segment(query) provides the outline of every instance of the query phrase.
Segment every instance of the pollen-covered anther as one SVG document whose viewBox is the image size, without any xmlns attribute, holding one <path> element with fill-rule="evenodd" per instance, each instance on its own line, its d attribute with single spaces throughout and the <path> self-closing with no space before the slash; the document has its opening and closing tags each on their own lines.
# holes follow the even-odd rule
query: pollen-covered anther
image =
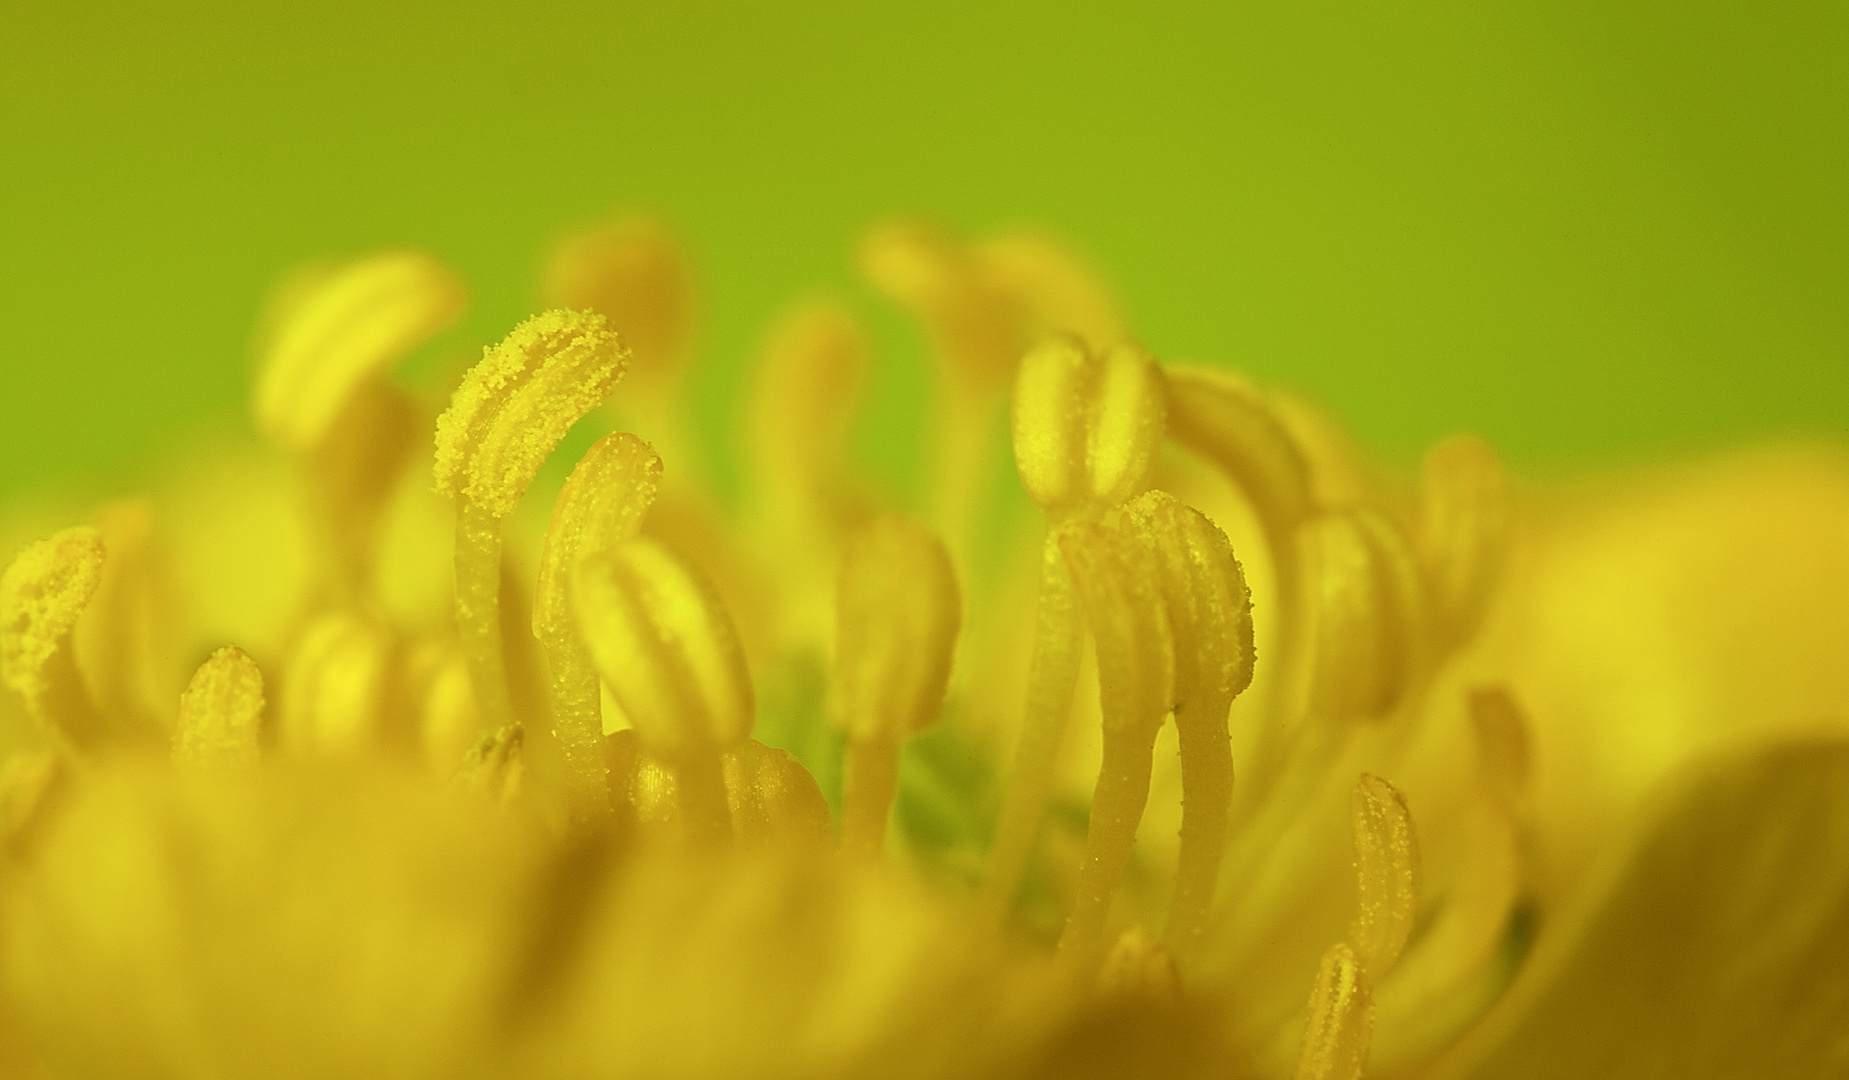
<svg viewBox="0 0 1849 1080">
<path fill-rule="evenodd" d="M 38 718 L 80 746 L 92 744 L 100 734 L 101 721 L 73 658 L 73 635 L 79 618 L 102 582 L 105 551 L 100 533 L 92 527 L 69 528 L 22 550 L 0 577 L 0 676 Z"/>
<path fill-rule="evenodd" d="M 1353 937 L 1354 953 L 1369 981 L 1376 984 L 1392 969 L 1405 945 L 1417 916 L 1420 893 L 1420 863 L 1417 839 L 1410 813 L 1401 794 L 1381 778 L 1363 773 L 1351 794 L 1351 832 L 1356 853 L 1359 906 Z"/>
<path fill-rule="evenodd" d="M 580 632 L 607 687 L 636 730 L 645 750 L 675 771 L 691 835 L 719 838 L 730 833 L 719 756 L 748 737 L 754 722 L 753 690 L 734 626 L 713 589 L 701 573 L 655 541 L 644 536 L 584 560 L 576 570 L 573 596 Z"/>
<path fill-rule="evenodd" d="M 1310 649 L 1308 705 L 1312 712 L 1333 720 L 1381 717 L 1394 709 L 1425 674 L 1428 651 L 1423 589 L 1405 534 L 1394 522 L 1371 510 L 1353 509 L 1323 515 L 1304 525 L 1300 537 Z"/>
<path fill-rule="evenodd" d="M 1337 943 L 1327 950 L 1322 960 L 1312 995 L 1295 1080 L 1359 1080 L 1365 1068 L 1372 1031 L 1373 1011 L 1371 996 L 1358 960 L 1347 944 Z"/>
<path fill-rule="evenodd" d="M 1418 560 L 1430 593 L 1434 632 L 1447 647 L 1468 640 L 1482 618 L 1506 558 L 1510 529 L 1510 510 L 1507 480 L 1498 457 L 1484 442 L 1471 436 L 1454 436 L 1436 445 L 1424 460 L 1419 491 L 1417 541 Z"/>
<path fill-rule="evenodd" d="M 961 618 L 961 600 L 949 554 L 940 540 L 920 523 L 903 515 L 886 515 L 864 526 L 846 544 L 837 593 L 836 653 L 830 689 L 833 718 L 848 738 L 843 847 L 860 852 L 879 850 L 896 785 L 900 742 L 934 721 L 946 695 Z"/>
<path fill-rule="evenodd" d="M 255 393 L 255 410 L 259 429 L 276 444 L 301 455 L 319 449 L 361 386 L 454 322 L 466 305 L 466 290 L 446 267 L 425 255 L 412 252 L 389 252 L 362 259 L 298 285 L 283 301 L 265 349 Z"/>
<path fill-rule="evenodd" d="M 599 679 L 579 633 L 571 602 L 573 576 L 579 563 L 589 554 L 609 550 L 636 536 L 658 489 L 663 464 L 647 443 L 632 435 L 618 432 L 596 443 L 570 475 L 557 498 L 542 555 L 533 610 L 533 632 L 545 649 L 551 670 L 554 730 L 565 759 L 567 788 L 574 820 L 602 817 L 607 801 Z"/>
<path fill-rule="evenodd" d="M 623 372 L 628 353 L 600 314 L 555 309 L 524 321 L 499 344 L 484 350 L 484 359 L 468 372 L 437 426 L 435 474 L 439 492 L 457 498 L 465 497 L 498 519 L 509 514 L 553 449 L 574 424 L 608 396 Z"/>
<path fill-rule="evenodd" d="M 1017 375 L 1012 412 L 1013 441 L 1018 474 L 1032 501 L 1056 519 L 1100 513 L 1123 503 L 1143 485 L 1165 432 L 1165 393 L 1159 370 L 1147 353 L 1124 342 L 1097 354 L 1075 337 L 1055 334 L 1034 347 L 1022 361 Z"/>
<path fill-rule="evenodd" d="M 265 704 L 263 675 L 254 662 L 240 649 L 228 647 L 219 650 L 198 669 L 182 696 L 174 738 L 173 755 L 176 762 L 211 765 L 242 765 L 255 762 L 259 755 L 259 736 Z"/>
</svg>

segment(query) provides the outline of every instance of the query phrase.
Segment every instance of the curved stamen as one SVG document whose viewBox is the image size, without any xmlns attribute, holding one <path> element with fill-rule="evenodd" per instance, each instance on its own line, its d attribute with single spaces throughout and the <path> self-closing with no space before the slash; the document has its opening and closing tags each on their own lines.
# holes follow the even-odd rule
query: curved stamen
<svg viewBox="0 0 1849 1080">
<path fill-rule="evenodd" d="M 647 444 L 633 435 L 618 432 L 596 443 L 570 475 L 557 498 L 542 555 L 533 611 L 533 631 L 545 649 L 550 666 L 554 732 L 565 760 L 567 795 L 571 819 L 581 822 L 608 816 L 609 802 L 599 679 L 571 609 L 572 582 L 577 566 L 588 555 L 607 550 L 635 537 L 658 488 L 662 463 Z"/>
<path fill-rule="evenodd" d="M 495 730 L 509 725 L 512 717 L 500 628 L 501 519 L 510 513 L 552 450 L 574 424 L 606 398 L 624 370 L 627 353 L 601 315 L 555 309 L 525 321 L 497 345 L 485 350 L 483 358 L 465 377 L 437 424 L 435 472 L 437 488 L 457 502 L 456 583 L 457 621 L 484 725 Z"/>
</svg>

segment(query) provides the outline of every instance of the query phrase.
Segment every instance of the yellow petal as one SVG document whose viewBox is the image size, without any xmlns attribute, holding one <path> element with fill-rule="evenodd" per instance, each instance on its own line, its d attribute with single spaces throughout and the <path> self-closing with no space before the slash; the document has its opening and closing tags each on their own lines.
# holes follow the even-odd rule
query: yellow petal
<svg viewBox="0 0 1849 1080">
<path fill-rule="evenodd" d="M 1576 875 L 1602 843 L 1611 821 L 1625 818 L 1665 774 L 1694 755 L 1816 729 L 1849 730 L 1849 544 L 1849 461 L 1839 452 L 1794 449 L 1763 451 L 1618 482 L 1535 511 L 1509 574 L 1510 591 L 1482 641 L 1532 722 L 1533 796 L 1540 886 L 1549 896 Z"/>
<path fill-rule="evenodd" d="M 1552 915 L 1518 979 L 1495 1012 L 1437 1074 L 1447 1079 L 1594 1076 L 1616 1080 L 1651 1077 L 1813 1080 L 1849 1069 L 1849 826 L 1849 741 L 1797 743 L 1703 762 L 1682 773 L 1659 797 L 1636 831 L 1587 876 L 1569 904 Z"/>
</svg>

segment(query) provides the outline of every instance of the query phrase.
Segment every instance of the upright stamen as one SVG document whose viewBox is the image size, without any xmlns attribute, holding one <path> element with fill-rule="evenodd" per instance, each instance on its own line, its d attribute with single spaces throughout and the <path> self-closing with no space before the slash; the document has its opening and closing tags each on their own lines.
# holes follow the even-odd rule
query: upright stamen
<svg viewBox="0 0 1849 1080">
<path fill-rule="evenodd" d="M 1359 1080 L 1365 1068 L 1372 1028 L 1373 1008 L 1370 994 L 1352 950 L 1344 943 L 1335 943 L 1324 954 L 1312 995 L 1295 1080 Z"/>
<path fill-rule="evenodd" d="M 959 565 L 967 567 L 976 529 L 979 502 L 991 459 L 995 407 L 1028 339 L 1023 314 L 1014 298 L 986 275 L 967 247 L 943 230 L 918 222 L 893 222 L 870 231 L 860 248 L 861 268 L 871 284 L 907 309 L 926 330 L 945 389 L 931 470 L 933 489 L 929 494 L 929 518 L 947 540 Z"/>
<path fill-rule="evenodd" d="M 883 845 L 889 813 L 896 792 L 900 742 L 933 722 L 945 697 L 961 616 L 961 600 L 947 550 L 933 534 L 909 517 L 891 515 L 875 520 L 850 539 L 845 552 L 837 592 L 836 655 L 829 692 L 834 719 L 848 736 L 845 782 L 842 848 L 856 855 L 875 855 Z"/>
<path fill-rule="evenodd" d="M 748 737 L 755 719 L 752 686 L 733 624 L 709 583 L 695 570 L 654 541 L 641 537 L 583 561 L 576 570 L 573 597 L 581 634 L 602 677 L 648 751 L 673 771 L 688 837 L 699 843 L 721 843 L 731 835 L 721 755 Z"/>
<path fill-rule="evenodd" d="M 1311 618 L 1312 661 L 1308 668 L 1307 707 L 1315 715 L 1331 721 L 1380 717 L 1392 711 L 1425 675 L 1428 652 L 1423 590 L 1407 538 L 1396 524 L 1373 510 L 1358 508 L 1322 516 L 1305 527 L 1303 542 L 1314 590 L 1304 608 Z"/>
<path fill-rule="evenodd" d="M 369 576 L 380 518 L 424 419 L 414 402 L 383 377 L 394 364 L 452 324 L 466 306 L 466 293 L 460 281 L 437 261 L 416 253 L 394 252 L 369 257 L 298 283 L 277 306 L 262 357 L 253 404 L 259 431 L 298 461 L 304 472 L 314 520 L 323 533 L 327 584 L 337 599 L 350 599 Z"/>
<path fill-rule="evenodd" d="M 244 765 L 256 762 L 259 754 L 258 741 L 265 704 L 263 676 L 253 661 L 235 646 L 220 649 L 198 669 L 181 698 L 172 754 L 176 762 L 209 765 Z"/>
<path fill-rule="evenodd" d="M 437 424 L 435 473 L 437 488 L 457 502 L 456 585 L 457 620 L 483 723 L 492 730 L 508 726 L 512 719 L 500 625 L 501 519 L 509 514 L 552 450 L 575 423 L 606 398 L 623 372 L 627 352 L 600 315 L 558 310 L 526 320 L 498 345 L 485 350 L 483 360 L 470 370 Z"/>
<path fill-rule="evenodd" d="M 104 736 L 104 723 L 74 662 L 73 637 L 77 622 L 100 584 L 106 553 L 98 530 L 80 526 L 63 531 L 24 549 L 0 576 L 0 675 L 45 727 L 80 749 L 94 749 Z"/>
<path fill-rule="evenodd" d="M 1182 771 L 1183 801 L 1179 863 L 1166 934 L 1169 947 L 1184 958 L 1194 954 L 1211 905 L 1224 852 L 1227 821 L 1233 798 L 1233 760 L 1227 724 L 1231 703 L 1251 683 L 1254 667 L 1251 601 L 1242 570 L 1224 533 L 1202 514 L 1163 492 L 1152 491 L 1133 502 L 1128 510 L 1141 541 L 1153 554 L 1175 643 L 1175 713 Z"/>
<path fill-rule="evenodd" d="M 1400 793 L 1379 777 L 1362 774 L 1351 795 L 1351 833 L 1357 856 L 1358 914 L 1352 938 L 1357 960 L 1371 981 L 1378 983 L 1397 961 L 1413 928 L 1420 896 L 1418 847 L 1410 814 Z"/>
<path fill-rule="evenodd" d="M 1372 1034 L 1374 989 L 1397 961 L 1412 928 L 1419 902 L 1419 853 L 1411 816 L 1401 795 L 1385 780 L 1363 773 L 1351 795 L 1351 833 L 1357 856 L 1358 911 L 1349 942 L 1334 943 L 1325 953 L 1313 991 L 1296 1074 L 1297 1080 L 1358 1080 L 1366 1065 Z"/>
<path fill-rule="evenodd" d="M 1034 349 L 1022 362 L 1016 379 L 1013 426 L 1016 465 L 1025 489 L 1053 521 L 1042 552 L 1042 573 L 1025 711 L 1006 794 L 985 871 L 981 903 L 990 916 L 999 916 L 1011 901 L 1037 828 L 1071 704 L 1083 643 L 1078 602 L 1063 542 L 1073 522 L 1101 515 L 1129 497 L 1142 485 L 1164 432 L 1164 404 L 1159 372 L 1147 355 L 1126 344 L 1099 356 L 1071 337 L 1053 337 Z"/>
<path fill-rule="evenodd" d="M 1086 847 L 1077 893 L 1059 945 L 1079 971 L 1089 971 L 1099 952 L 1113 894 L 1125 868 L 1147 801 L 1156 733 L 1173 706 L 1175 674 L 1174 644 L 1153 557 L 1126 523 L 1078 523 L 1065 532 L 1060 544 L 1071 566 L 1095 645 L 1103 726 L 1103 761 L 1092 801 Z"/>
<path fill-rule="evenodd" d="M 571 605 L 572 582 L 577 565 L 587 556 L 635 538 L 657 490 L 663 465 L 650 447 L 636 436 L 618 432 L 598 442 L 583 458 L 567 480 L 556 501 L 542 555 L 533 612 L 533 632 L 544 648 L 551 668 L 554 732 L 565 760 L 568 807 L 573 821 L 582 822 L 607 817 L 609 806 L 599 677 L 580 635 Z"/>
<path fill-rule="evenodd" d="M 385 630 L 361 614 L 334 610 L 306 625 L 288 659 L 280 709 L 282 744 L 296 753 L 350 753 L 382 743 L 388 718 L 387 697 L 393 658 L 393 642 Z"/>
</svg>

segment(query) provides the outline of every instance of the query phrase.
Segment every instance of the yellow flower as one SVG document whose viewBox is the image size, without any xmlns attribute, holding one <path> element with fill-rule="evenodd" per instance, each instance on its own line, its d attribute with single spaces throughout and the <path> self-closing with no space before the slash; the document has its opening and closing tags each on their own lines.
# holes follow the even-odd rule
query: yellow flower
<svg viewBox="0 0 1849 1080">
<path fill-rule="evenodd" d="M 840 450 L 869 348 L 851 313 L 828 302 L 799 307 L 769 337 L 746 425 L 752 497 L 727 513 L 699 488 L 675 414 L 690 335 L 686 260 L 662 229 L 629 221 L 570 240 L 547 275 L 555 307 L 520 324 L 463 377 L 440 414 L 391 380 L 391 369 L 463 310 L 462 285 L 427 257 L 388 252 L 292 281 L 265 322 L 255 418 L 277 457 L 235 454 L 21 549 L 0 584 L 0 1043 L 7 1077 L 1144 1077 L 1831 1076 L 1849 1067 L 1849 466 L 1823 451 L 1766 455 L 1591 491 L 1516 497 L 1490 449 L 1468 437 L 1440 443 L 1411 484 L 1378 472 L 1306 403 L 1147 354 L 1085 266 L 1044 238 L 1015 234 L 972 246 L 915 223 L 876 229 L 861 252 L 867 277 L 923 324 L 944 376 L 929 491 L 913 516 L 867 488 Z M 545 462 L 585 417 L 608 429 L 562 479 Z M 1023 498 L 997 499 L 989 480 L 1005 411 Z"/>
</svg>

